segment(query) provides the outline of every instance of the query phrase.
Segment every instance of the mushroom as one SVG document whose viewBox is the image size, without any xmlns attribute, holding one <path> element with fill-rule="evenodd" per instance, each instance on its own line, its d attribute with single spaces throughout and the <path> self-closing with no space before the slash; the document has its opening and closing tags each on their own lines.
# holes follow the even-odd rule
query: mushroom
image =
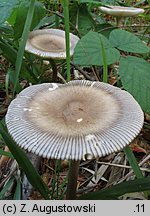
<svg viewBox="0 0 150 216">
<path fill-rule="evenodd" d="M 121 22 L 122 18 L 126 17 L 130 17 L 138 15 L 142 13 L 144 13 L 144 9 L 131 7 L 116 6 L 112 6 L 108 5 L 106 7 L 104 6 L 99 7 L 99 10 L 103 13 L 111 15 L 115 17 L 116 17 L 117 22 L 117 26 L 121 25 L 120 24 L 120 20 Z"/>
<path fill-rule="evenodd" d="M 65 31 L 56 29 L 42 29 L 40 30 L 36 30 L 29 33 L 29 37 L 26 44 L 25 50 L 42 58 L 50 61 L 53 72 L 53 81 L 56 81 L 57 75 L 57 67 L 55 61 L 56 60 L 65 59 L 66 57 L 65 35 Z M 74 51 L 74 49 L 79 39 L 79 38 L 71 33 L 70 34 L 70 56 L 72 56 Z"/>
<path fill-rule="evenodd" d="M 137 136 L 141 129 L 143 124 L 143 113 L 140 107 L 133 97 L 127 92 L 118 88 L 105 83 L 80 80 L 72 81 L 65 84 L 48 83 L 35 85 L 29 87 L 23 90 L 10 104 L 6 115 L 6 122 L 9 132 L 13 138 L 20 147 L 45 158 L 64 159 L 70 160 L 69 174 L 66 198 L 69 199 L 75 199 L 76 195 L 77 178 L 80 161 L 88 159 L 97 158 L 116 152 L 122 149 L 132 141 Z"/>
</svg>

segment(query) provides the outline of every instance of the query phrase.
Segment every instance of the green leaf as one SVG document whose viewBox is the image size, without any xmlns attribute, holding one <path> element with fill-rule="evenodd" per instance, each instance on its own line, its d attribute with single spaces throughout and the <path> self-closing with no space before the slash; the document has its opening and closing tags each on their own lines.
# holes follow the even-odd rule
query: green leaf
<svg viewBox="0 0 150 216">
<path fill-rule="evenodd" d="M 86 4 L 82 4 L 79 8 L 78 15 L 78 23 L 75 23 L 78 25 L 78 29 L 80 33 L 80 35 L 84 35 L 95 28 L 96 24 L 87 8 Z"/>
<path fill-rule="evenodd" d="M 69 17 L 69 4 L 68 0 L 63 0 L 62 3 L 64 15 L 64 19 L 65 31 L 65 35 L 66 51 L 66 55 L 67 71 L 67 81 L 70 81 L 71 76 L 70 69 L 70 38 L 69 31 L 70 33 Z"/>
<path fill-rule="evenodd" d="M 137 179 L 142 178 L 144 178 L 142 171 L 141 171 L 135 156 L 134 155 L 132 151 L 129 146 L 127 146 L 123 149 L 126 156 L 128 160 L 130 165 L 132 168 Z M 146 198 L 147 196 L 147 192 L 144 192 L 145 196 Z"/>
<path fill-rule="evenodd" d="M 115 5 L 116 4 L 116 0 L 102 0 L 100 1 L 104 4 Z M 119 3 L 120 5 L 120 2 Z"/>
<path fill-rule="evenodd" d="M 109 40 L 113 46 L 123 51 L 125 51 L 129 52 L 142 54 L 144 53 L 148 53 L 150 50 L 138 37 L 133 34 L 129 32 L 124 30 L 116 29 L 117 30 L 113 30 L 110 34 Z"/>
<path fill-rule="evenodd" d="M 7 26 L 8 24 L 13 27 L 15 23 L 17 11 L 18 9 L 18 7 L 17 7 L 15 8 L 14 8 L 11 14 L 7 20 L 8 23 Z M 19 6 L 19 5 L 18 4 L 18 6 Z"/>
<path fill-rule="evenodd" d="M 150 69 L 150 63 L 149 63 L 143 59 L 137 57 L 131 56 L 129 56 L 125 58 L 121 58 L 121 60 L 119 66 L 119 74 L 121 75 L 121 79 L 123 86 L 127 91 L 131 93 L 138 102 L 142 108 L 144 112 L 150 114 Z"/>
<path fill-rule="evenodd" d="M 19 82 L 19 77 L 20 73 L 23 60 L 24 53 L 26 42 L 28 38 L 28 35 L 30 30 L 33 17 L 34 13 L 35 4 L 35 0 L 31 0 L 29 5 L 29 9 L 27 15 L 24 27 L 22 35 L 22 39 L 19 44 L 19 49 L 18 49 L 16 61 L 15 66 L 15 73 L 14 84 L 13 95 L 14 97 L 16 91 L 18 80 Z"/>
<path fill-rule="evenodd" d="M 101 42 L 102 51 L 103 65 L 103 82 L 106 82 L 107 84 L 108 80 L 108 68 L 107 61 L 105 53 L 105 51 L 102 41 Z"/>
<path fill-rule="evenodd" d="M 5 150 L 0 149 L 0 155 L 9 156 L 7 157 L 14 158 L 12 154 L 9 152 L 3 151 Z"/>
<path fill-rule="evenodd" d="M 3 56 L 9 61 L 13 64 L 15 64 L 15 63 L 17 52 L 11 45 L 7 43 L 0 40 L 0 47 L 3 52 Z"/>
<path fill-rule="evenodd" d="M 5 22 L 9 17 L 11 14 L 13 10 L 18 4 L 18 0 L 1 0 L 0 5 L 0 24 Z"/>
<path fill-rule="evenodd" d="M 14 65 L 15 65 L 16 60 L 17 56 L 17 52 L 13 47 L 13 46 L 8 43 L 3 41 L 2 39 L 0 42 L 0 47 L 3 52 L 2 55 L 10 62 Z M 28 65 L 26 64 L 24 60 L 22 62 L 20 77 L 23 77 L 21 78 L 26 79 L 30 81 L 31 82 L 33 82 L 37 79 L 33 79 L 33 77 Z M 13 77 L 13 82 L 14 80 L 14 75 Z"/>
<path fill-rule="evenodd" d="M 21 181 L 19 177 L 17 180 L 17 185 L 16 186 L 14 195 L 13 200 L 21 200 Z"/>
<path fill-rule="evenodd" d="M 95 30 L 97 32 L 103 35 L 107 38 L 109 39 L 109 36 L 112 30 L 113 32 L 113 30 L 117 28 L 107 23 L 102 23 L 104 24 L 97 24 Z"/>
<path fill-rule="evenodd" d="M 4 140 L 14 157 L 17 161 L 20 166 L 21 166 L 25 173 L 29 181 L 33 186 L 34 188 L 38 190 L 45 199 L 49 199 L 49 190 L 47 186 L 43 181 L 39 174 L 38 173 L 35 169 L 30 161 L 23 150 L 13 141 L 11 137 L 8 133 L 4 125 L 3 126 L 1 122 L 0 124 L 0 132 Z"/>
<path fill-rule="evenodd" d="M 118 61 L 120 57 L 120 55 L 119 51 L 112 47 L 112 46 L 108 40 L 107 38 L 102 35 L 91 31 L 83 37 L 81 39 L 78 43 L 75 49 L 74 56 L 74 63 L 77 64 L 85 66 L 95 65 L 99 65 L 100 66 L 104 64 L 103 59 L 102 50 L 102 48 L 101 44 L 103 43 L 105 54 L 107 61 L 107 65 L 113 64 L 114 63 Z"/>
<path fill-rule="evenodd" d="M 1 24 L 0 25 L 0 35 L 2 34 L 6 34 L 5 35 L 7 34 L 8 35 L 13 35 L 13 28 L 9 25 L 5 23 Z"/>
<path fill-rule="evenodd" d="M 131 166 L 133 170 L 135 175 L 136 175 L 137 178 L 144 178 L 143 173 L 142 175 L 142 171 L 141 171 L 135 156 L 134 155 L 132 151 L 129 146 L 127 146 L 122 150 L 124 150 L 124 154 L 125 153 L 130 165 Z"/>
<path fill-rule="evenodd" d="M 73 23 L 75 27 L 76 25 L 80 35 L 82 36 L 89 32 L 91 30 L 95 29 L 96 24 L 90 13 L 87 8 L 86 4 L 81 4 L 79 7 L 78 5 L 74 3 L 71 7 L 70 10 L 70 19 L 71 23 Z"/>
<path fill-rule="evenodd" d="M 6 94 L 8 95 L 9 86 L 12 86 L 10 85 L 14 86 L 14 82 L 15 74 L 14 68 L 10 67 L 9 67 L 7 72 L 5 82 Z M 22 89 L 22 87 L 18 81 L 16 88 L 16 92 L 19 93 Z M 25 76 L 21 76 L 25 78 L 26 77 L 27 78 L 26 74 Z M 29 73 L 28 71 L 27 76 Z"/>
<path fill-rule="evenodd" d="M 14 29 L 15 39 L 17 39 L 21 37 L 24 27 L 27 15 L 29 8 L 29 2 L 27 2 L 23 1 L 20 5 L 18 9 L 17 8 L 16 20 L 14 25 Z M 33 17 L 31 25 L 30 30 L 32 30 L 38 25 L 41 20 L 45 15 L 45 10 L 43 4 L 39 2 L 36 2 L 35 4 Z"/>
<path fill-rule="evenodd" d="M 138 179 L 122 183 L 116 185 L 111 187 L 111 188 L 102 189 L 101 191 L 92 192 L 82 196 L 78 199 L 93 200 L 109 200 L 116 199 L 120 196 L 125 195 L 123 194 L 129 193 L 145 191 L 150 190 L 150 177 L 148 177 L 146 178 Z"/>
<path fill-rule="evenodd" d="M 1 191 L 0 192 L 0 200 L 4 199 L 5 198 L 5 194 L 9 189 L 12 185 L 15 179 L 16 178 L 12 177 L 8 179 L 8 180 Z"/>
<path fill-rule="evenodd" d="M 78 0 L 78 3 L 87 3 L 94 4 L 99 6 L 107 4 L 114 4 L 115 2 L 115 0 L 100 0 L 102 1 L 96 0 Z"/>
<path fill-rule="evenodd" d="M 53 24 L 55 21 L 55 15 L 51 15 L 53 16 L 48 16 L 50 17 L 46 16 L 40 20 L 40 21 L 36 27 L 33 29 L 35 30 L 40 28 L 44 26 L 48 26 L 49 24 L 49 26 Z"/>
<path fill-rule="evenodd" d="M 95 0 L 78 0 L 78 2 L 79 4 L 84 3 L 91 3 L 101 5 L 101 3 L 99 1 Z"/>
</svg>

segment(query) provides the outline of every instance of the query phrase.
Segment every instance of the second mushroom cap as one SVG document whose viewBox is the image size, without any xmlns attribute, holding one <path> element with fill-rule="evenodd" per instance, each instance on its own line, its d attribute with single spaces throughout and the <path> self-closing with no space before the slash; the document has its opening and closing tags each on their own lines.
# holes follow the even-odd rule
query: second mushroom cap
<svg viewBox="0 0 150 216">
<path fill-rule="evenodd" d="M 25 50 L 27 51 L 43 58 L 50 59 L 65 59 L 66 57 L 65 35 L 65 33 L 63 30 L 55 29 L 42 29 L 40 30 L 36 30 L 29 33 L 29 37 L 26 44 Z M 70 33 L 70 56 L 72 56 L 73 55 L 74 49 L 79 39 L 77 36 Z"/>
<path fill-rule="evenodd" d="M 144 13 L 144 9 L 131 7 L 116 6 L 112 6 L 108 5 L 107 7 L 103 6 L 99 7 L 100 11 L 106 14 L 107 14 L 117 17 L 128 17 L 135 16 L 139 14 Z"/>
</svg>

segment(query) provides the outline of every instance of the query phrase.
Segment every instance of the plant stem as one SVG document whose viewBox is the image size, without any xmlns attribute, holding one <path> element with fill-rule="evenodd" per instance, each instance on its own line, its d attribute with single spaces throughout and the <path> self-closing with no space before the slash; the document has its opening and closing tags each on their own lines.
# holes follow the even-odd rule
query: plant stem
<svg viewBox="0 0 150 216">
<path fill-rule="evenodd" d="M 21 69 L 23 58 L 26 42 L 28 38 L 28 33 L 29 33 L 32 20 L 34 11 L 35 1 L 36 0 L 30 0 L 30 3 L 28 12 L 24 28 L 22 35 L 22 38 L 20 42 L 19 50 L 18 50 L 16 62 L 15 67 L 15 78 L 14 83 L 13 96 L 15 93 L 18 81 L 19 75 Z"/>
<path fill-rule="evenodd" d="M 52 80 L 54 82 L 58 81 L 57 80 L 57 66 L 55 62 L 55 60 L 51 59 L 49 60 L 53 71 Z"/>
<path fill-rule="evenodd" d="M 67 186 L 66 199 L 69 200 L 74 200 L 76 199 L 76 195 L 77 181 L 78 176 L 79 168 L 80 161 L 75 161 L 71 160 L 70 163 L 69 171 L 68 176 L 68 182 Z"/>
<path fill-rule="evenodd" d="M 67 81 L 70 81 L 71 76 L 70 73 L 70 42 L 69 33 L 70 29 L 69 24 L 69 1 L 67 0 L 62 0 L 62 3 L 64 12 L 64 16 L 65 32 L 66 48 L 66 54 L 67 70 Z"/>
<path fill-rule="evenodd" d="M 101 38 L 100 37 L 100 41 L 102 49 L 103 65 L 103 82 L 108 83 L 108 68 L 107 61 L 105 53 L 105 49 Z"/>
</svg>

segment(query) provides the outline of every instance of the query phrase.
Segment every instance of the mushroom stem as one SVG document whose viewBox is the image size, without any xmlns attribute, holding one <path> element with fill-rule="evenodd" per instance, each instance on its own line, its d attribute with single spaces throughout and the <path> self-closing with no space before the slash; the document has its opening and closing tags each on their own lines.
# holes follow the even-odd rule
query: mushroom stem
<svg viewBox="0 0 150 216">
<path fill-rule="evenodd" d="M 68 176 L 68 182 L 67 186 L 66 199 L 69 200 L 74 200 L 76 199 L 76 195 L 77 181 L 78 176 L 79 168 L 80 161 L 75 161 L 71 160 L 70 163 L 69 171 Z"/>
<path fill-rule="evenodd" d="M 121 27 L 121 20 L 122 22 L 123 17 L 116 17 L 117 27 Z"/>
<path fill-rule="evenodd" d="M 56 82 L 57 78 L 57 66 L 54 60 L 53 59 L 49 59 L 53 72 L 52 79 L 53 82 Z"/>
</svg>

